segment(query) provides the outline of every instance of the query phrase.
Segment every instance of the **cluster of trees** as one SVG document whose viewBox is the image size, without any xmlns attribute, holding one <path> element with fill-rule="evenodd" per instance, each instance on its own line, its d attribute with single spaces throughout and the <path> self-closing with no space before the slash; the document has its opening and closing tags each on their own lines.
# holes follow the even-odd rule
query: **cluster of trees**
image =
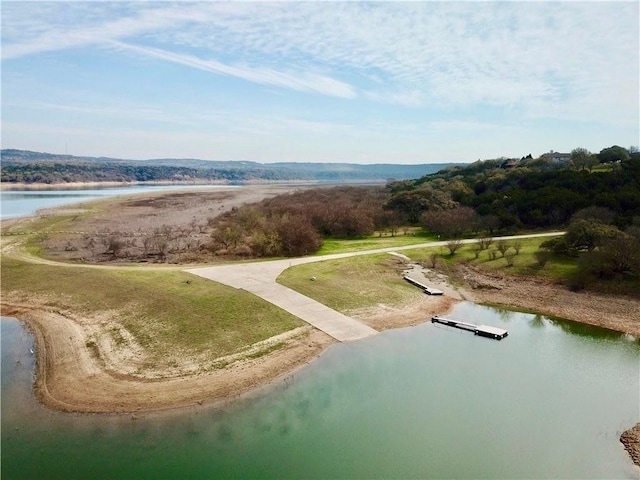
<svg viewBox="0 0 640 480">
<path fill-rule="evenodd" d="M 169 181 L 175 182 L 186 181 L 243 181 L 255 178 L 271 180 L 278 180 L 278 172 L 265 170 L 213 169 L 150 165 L 102 164 L 50 163 L 37 163 L 19 164 L 2 165 L 0 176 L 0 181 L 4 183 L 38 183 L 53 184 L 77 182 L 124 182 Z"/>
<path fill-rule="evenodd" d="M 637 156 L 639 153 L 638 147 L 633 146 L 628 149 L 615 145 L 610 147 L 602 149 L 598 154 L 592 153 L 586 149 L 581 147 L 572 150 L 571 155 L 571 163 L 574 168 L 578 170 L 586 170 L 590 171 L 599 164 L 611 164 L 620 163 L 630 159 L 633 156 Z"/>
<path fill-rule="evenodd" d="M 613 168 L 590 173 L 588 169 L 564 168 L 548 168 L 538 159 L 523 157 L 515 167 L 502 159 L 478 162 L 467 167 L 454 167 L 414 180 L 391 181 L 384 187 L 342 187 L 307 190 L 266 200 L 257 204 L 243 207 L 213 221 L 211 251 L 256 256 L 287 256 L 309 254 L 320 248 L 323 237 L 353 238 L 384 231 L 394 235 L 405 225 L 418 225 L 446 239 L 456 239 L 472 236 L 491 236 L 520 229 L 562 228 L 581 219 L 575 213 L 593 207 L 601 213 L 607 211 L 606 226 L 621 232 L 630 226 L 636 217 L 640 217 L 640 155 L 624 150 L 628 154 Z M 613 147 L 600 153 L 617 152 Z"/>
<path fill-rule="evenodd" d="M 414 180 L 390 181 L 383 187 L 340 187 L 309 189 L 264 200 L 256 204 L 243 206 L 223 215 L 193 226 L 183 232 L 168 228 L 143 237 L 108 236 L 85 247 L 92 252 L 98 251 L 110 258 L 129 258 L 166 260 L 215 254 L 257 257 L 306 255 L 318 251 L 324 237 L 355 238 L 382 231 L 393 235 L 410 225 L 418 226 L 451 241 L 447 247 L 452 255 L 460 246 L 459 238 L 475 236 L 479 238 L 478 249 L 483 246 L 482 238 L 523 229 L 550 228 L 568 228 L 568 234 L 560 240 L 550 242 L 537 254 L 542 264 L 549 255 L 573 255 L 580 259 L 580 278 L 606 278 L 611 276 L 640 275 L 640 154 L 633 149 L 621 153 L 620 148 L 612 147 L 599 152 L 599 161 L 612 162 L 610 168 L 591 169 L 578 163 L 579 156 L 589 154 L 579 149 L 574 150 L 576 161 L 564 167 L 528 156 L 518 160 L 500 159 L 474 163 L 466 167 L 455 166 Z M 135 180 L 160 179 L 164 174 L 185 179 L 196 170 L 185 167 L 113 165 Z M 49 166 L 51 173 L 72 176 L 74 171 L 56 167 L 52 162 Z M 514 245 L 515 254 L 493 249 L 508 260 L 520 250 Z"/>
<path fill-rule="evenodd" d="M 576 289 L 584 288 L 589 282 L 600 279 L 627 278 L 640 276 L 640 217 L 635 218 L 633 223 L 623 230 L 611 223 L 615 217 L 615 213 L 608 209 L 600 207 L 590 207 L 576 213 L 569 224 L 565 235 L 545 242 L 541 245 L 541 249 L 558 255 L 574 257 L 578 258 L 578 268 L 571 280 L 571 286 Z M 538 257 L 545 258 L 544 254 Z"/>
<path fill-rule="evenodd" d="M 213 220 L 211 225 L 214 229 L 210 249 L 219 254 L 228 254 L 258 256 L 295 256 L 313 253 L 321 247 L 323 237 L 354 238 L 372 234 L 376 230 L 397 228 L 391 211 L 384 209 L 389 197 L 388 191 L 381 187 L 334 187 L 308 190 L 278 196 L 255 204 L 243 206 Z"/>
<path fill-rule="evenodd" d="M 547 168 L 546 163 L 541 159 L 523 160 L 514 166 L 505 169 L 505 161 L 501 159 L 475 163 L 466 168 L 454 167 L 416 180 L 389 183 L 387 187 L 392 196 L 388 204 L 406 221 L 416 224 L 420 222 L 426 227 L 440 234 L 458 236 L 484 231 L 511 231 L 524 228 L 553 228 L 565 226 L 577 211 L 592 206 L 607 208 L 614 212 L 613 224 L 620 228 L 630 225 L 634 216 L 640 216 L 640 155 L 626 150 L 622 160 L 604 171 L 590 173 L 587 169 L 559 168 Z"/>
</svg>

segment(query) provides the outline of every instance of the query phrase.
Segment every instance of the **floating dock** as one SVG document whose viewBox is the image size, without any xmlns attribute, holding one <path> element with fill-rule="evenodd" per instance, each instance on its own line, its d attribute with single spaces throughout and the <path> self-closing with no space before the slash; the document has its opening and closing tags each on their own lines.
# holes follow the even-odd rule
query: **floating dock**
<svg viewBox="0 0 640 480">
<path fill-rule="evenodd" d="M 404 276 L 404 279 L 408 282 L 424 290 L 424 292 L 430 295 L 443 295 L 444 292 L 440 290 L 430 287 L 408 276 Z"/>
<path fill-rule="evenodd" d="M 444 317 L 435 316 L 430 320 L 434 323 L 438 323 L 469 331 L 470 331 L 477 335 L 500 340 L 508 335 L 508 331 L 500 328 L 484 325 L 477 325 L 465 322 L 443 318 Z"/>
</svg>

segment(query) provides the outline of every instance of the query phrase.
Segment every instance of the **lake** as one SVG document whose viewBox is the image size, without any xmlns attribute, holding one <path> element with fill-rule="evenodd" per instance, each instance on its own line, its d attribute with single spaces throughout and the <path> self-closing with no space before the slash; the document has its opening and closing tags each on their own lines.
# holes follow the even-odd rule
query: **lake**
<svg viewBox="0 0 640 480">
<path fill-rule="evenodd" d="M 64 190 L 60 189 L 44 190 L 30 190 L 0 191 L 0 219 L 6 219 L 34 215 L 37 210 L 73 204 L 110 197 L 140 193 L 149 193 L 159 191 L 193 189 L 240 188 L 227 185 L 135 185 L 133 186 L 89 189 L 80 189 Z"/>
<path fill-rule="evenodd" d="M 15 320 L 2 320 L 2 478 L 135 478 L 140 479 L 207 478 L 640 478 L 639 471 L 632 463 L 619 440 L 620 433 L 640 421 L 640 343 L 634 338 L 607 330 L 461 302 L 448 317 L 509 329 L 509 336 L 500 342 L 432 323 L 390 331 L 360 341 L 333 345 L 318 359 L 291 376 L 223 408 L 203 406 L 143 415 L 84 415 L 53 412 L 36 403 L 31 392 L 34 362 L 31 335 Z"/>
</svg>

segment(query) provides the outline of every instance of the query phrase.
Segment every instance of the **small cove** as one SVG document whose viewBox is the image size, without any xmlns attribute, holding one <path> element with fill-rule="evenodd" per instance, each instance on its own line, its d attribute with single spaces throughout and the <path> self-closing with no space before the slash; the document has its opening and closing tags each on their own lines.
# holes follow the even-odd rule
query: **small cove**
<svg viewBox="0 0 640 480">
<path fill-rule="evenodd" d="M 618 439 L 622 431 L 638 422 L 640 345 L 637 340 L 615 332 L 528 314 L 503 311 L 463 302 L 451 313 L 452 317 L 509 329 L 510 336 L 501 341 L 476 337 L 470 333 L 429 323 L 391 331 L 364 340 L 331 346 L 320 358 L 292 376 L 224 407 L 199 406 L 180 410 L 138 415 L 78 415 L 53 412 L 37 404 L 31 392 L 33 369 L 32 338 L 16 320 L 2 321 L 2 478 L 456 478 L 639 478 Z"/>
</svg>

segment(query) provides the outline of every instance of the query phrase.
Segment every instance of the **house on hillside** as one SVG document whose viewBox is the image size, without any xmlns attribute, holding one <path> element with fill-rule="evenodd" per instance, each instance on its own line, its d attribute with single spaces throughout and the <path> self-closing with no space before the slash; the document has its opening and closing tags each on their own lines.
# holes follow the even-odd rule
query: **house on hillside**
<svg viewBox="0 0 640 480">
<path fill-rule="evenodd" d="M 506 169 L 515 168 L 518 164 L 519 163 L 517 159 L 508 159 L 503 163 L 501 167 Z"/>
<path fill-rule="evenodd" d="M 543 154 L 540 158 L 555 164 L 566 165 L 571 162 L 571 153 L 566 153 L 554 152 L 552 149 L 550 152 Z"/>
</svg>

